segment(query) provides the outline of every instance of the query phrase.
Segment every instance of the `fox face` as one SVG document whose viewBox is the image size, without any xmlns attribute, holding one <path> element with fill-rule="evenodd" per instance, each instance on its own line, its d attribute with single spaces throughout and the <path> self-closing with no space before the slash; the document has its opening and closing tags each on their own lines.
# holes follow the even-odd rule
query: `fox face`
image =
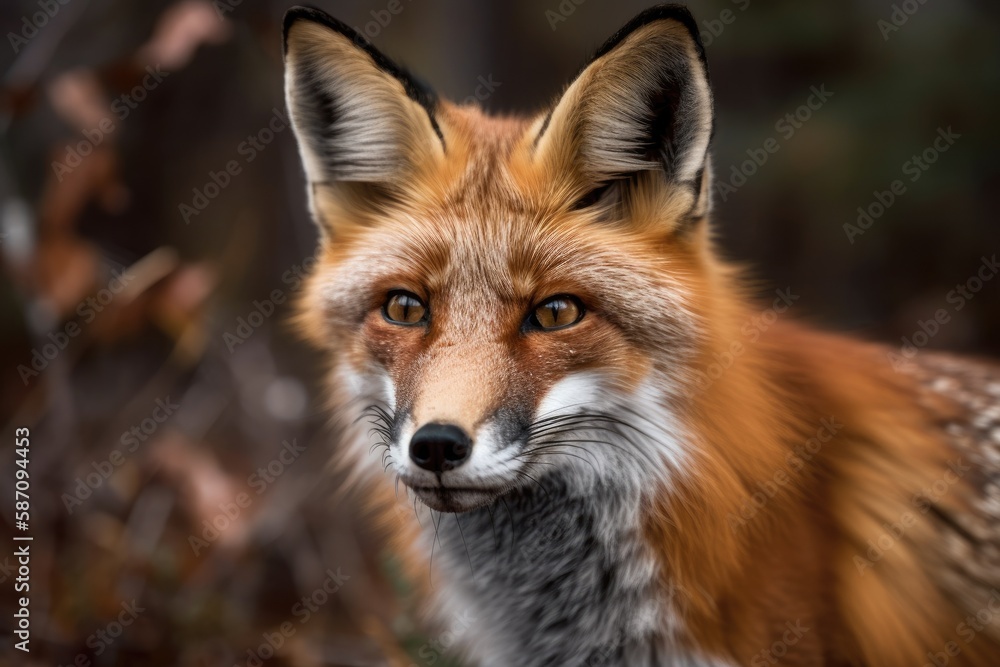
<svg viewBox="0 0 1000 667">
<path fill-rule="evenodd" d="M 682 469 L 685 458 L 675 422 L 649 418 L 650 406 L 679 405 L 690 388 L 700 338 L 699 295 L 707 291 L 703 219 L 708 209 L 707 153 L 713 124 L 706 64 L 687 13 L 663 8 L 640 16 L 603 47 L 551 108 L 531 119 L 490 118 L 473 106 L 457 106 L 435 98 L 346 26 L 314 10 L 293 10 L 286 22 L 287 99 L 308 178 L 311 211 L 322 232 L 321 262 L 309 285 L 304 311 L 314 338 L 332 351 L 332 380 L 344 417 L 371 414 L 385 446 L 381 462 L 433 509 L 456 512 L 475 509 L 555 468 L 588 482 L 626 474 L 638 478 Z M 377 470 L 380 459 L 361 452 Z"/>
</svg>

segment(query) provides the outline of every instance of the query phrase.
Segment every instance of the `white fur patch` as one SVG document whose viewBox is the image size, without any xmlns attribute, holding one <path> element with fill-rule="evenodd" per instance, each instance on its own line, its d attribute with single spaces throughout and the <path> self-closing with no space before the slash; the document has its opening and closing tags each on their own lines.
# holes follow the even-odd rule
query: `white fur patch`
<svg viewBox="0 0 1000 667">
<path fill-rule="evenodd" d="M 658 376 L 648 378 L 632 393 L 624 394 L 608 387 L 609 383 L 598 372 L 588 371 L 570 375 L 554 385 L 540 401 L 537 417 L 541 418 L 585 412 L 601 414 L 616 418 L 631 425 L 620 427 L 621 442 L 587 443 L 587 453 L 608 465 L 616 465 L 638 476 L 668 482 L 673 475 L 685 472 L 689 461 L 685 446 L 684 430 L 677 418 L 665 404 L 670 380 Z M 606 430 L 596 430 L 591 434 L 595 440 L 614 438 Z M 581 434 L 586 435 L 588 430 L 582 427 Z"/>
<path fill-rule="evenodd" d="M 542 399 L 537 410 L 536 419 L 562 413 L 570 413 L 577 409 L 595 406 L 600 395 L 601 374 L 594 372 L 582 372 L 568 375 L 551 387 Z"/>
<path fill-rule="evenodd" d="M 364 410 L 374 403 L 391 409 L 394 390 L 391 380 L 384 371 L 374 370 L 361 374 L 344 363 L 333 369 L 332 382 L 345 399 L 340 409 L 344 431 L 341 438 L 345 445 L 343 454 L 351 459 L 353 475 L 381 473 L 380 458 L 370 452 L 371 446 L 384 440 L 381 435 L 372 432 L 373 421 L 365 417 Z"/>
</svg>

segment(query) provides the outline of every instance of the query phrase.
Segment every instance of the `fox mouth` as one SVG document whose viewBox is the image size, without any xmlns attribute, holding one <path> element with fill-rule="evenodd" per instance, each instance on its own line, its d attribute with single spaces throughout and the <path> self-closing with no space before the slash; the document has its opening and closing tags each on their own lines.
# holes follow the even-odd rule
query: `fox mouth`
<svg viewBox="0 0 1000 667">
<path fill-rule="evenodd" d="M 460 513 L 470 511 L 489 504 L 495 499 L 504 493 L 504 489 L 499 487 L 466 487 L 438 485 L 431 486 L 423 485 L 412 485 L 407 483 L 408 488 L 412 490 L 422 502 L 432 509 L 437 511 L 453 513 Z"/>
</svg>

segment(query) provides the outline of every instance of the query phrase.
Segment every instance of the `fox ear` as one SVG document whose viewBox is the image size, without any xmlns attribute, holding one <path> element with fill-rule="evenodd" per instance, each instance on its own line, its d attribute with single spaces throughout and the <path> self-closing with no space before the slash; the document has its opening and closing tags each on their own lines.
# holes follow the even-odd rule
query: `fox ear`
<svg viewBox="0 0 1000 667">
<path fill-rule="evenodd" d="M 694 210 L 708 198 L 705 177 L 708 150 L 713 130 L 713 104 L 707 64 L 695 21 L 686 8 L 674 4 L 650 8 L 635 17 L 600 48 L 593 59 L 570 84 L 538 130 L 534 155 L 558 171 L 568 172 L 585 193 L 613 181 L 646 171 L 660 171 L 670 183 L 691 187 L 695 199 Z"/>
<path fill-rule="evenodd" d="M 444 137 L 435 118 L 436 98 L 350 27 L 316 9 L 294 6 L 284 17 L 285 87 L 287 104 L 307 176 L 313 191 L 317 185 L 339 182 L 377 184 L 391 187 L 424 160 L 444 152 Z"/>
</svg>

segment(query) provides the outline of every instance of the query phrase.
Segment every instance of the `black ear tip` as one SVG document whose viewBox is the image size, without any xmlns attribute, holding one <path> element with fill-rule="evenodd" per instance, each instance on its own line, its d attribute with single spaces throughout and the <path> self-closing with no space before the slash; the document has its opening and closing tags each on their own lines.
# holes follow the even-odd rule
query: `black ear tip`
<svg viewBox="0 0 1000 667">
<path fill-rule="evenodd" d="M 289 8 L 285 13 L 283 19 L 283 35 L 286 40 L 290 29 L 296 22 L 301 20 L 316 21 L 318 16 L 329 18 L 323 11 L 313 7 L 297 5 Z"/>
<path fill-rule="evenodd" d="M 661 4 L 652 6 L 641 12 L 631 20 L 638 25 L 642 25 L 658 20 L 675 20 L 683 24 L 694 33 L 698 32 L 697 25 L 693 16 L 686 5 L 672 3 L 667 4 Z"/>
<path fill-rule="evenodd" d="M 320 9 L 310 6 L 297 5 L 287 9 L 283 19 L 283 36 L 284 50 L 287 55 L 288 47 L 288 35 L 293 25 L 300 21 L 305 21 L 316 23 L 346 36 L 360 46 L 368 42 L 352 28 Z"/>
<path fill-rule="evenodd" d="M 649 15 L 655 18 L 665 17 L 668 18 L 678 15 L 692 16 L 690 11 L 686 5 L 679 3 L 662 3 L 649 7 L 641 12 L 636 16 L 642 16 Z"/>
<path fill-rule="evenodd" d="M 684 26 L 694 42 L 697 54 L 707 69 L 707 60 L 697 24 L 689 9 L 685 5 L 677 4 L 661 4 L 647 8 L 634 17 L 612 36 L 605 43 L 594 56 L 596 58 L 602 56 L 610 51 L 637 29 L 657 21 L 666 20 L 673 20 Z"/>
</svg>

